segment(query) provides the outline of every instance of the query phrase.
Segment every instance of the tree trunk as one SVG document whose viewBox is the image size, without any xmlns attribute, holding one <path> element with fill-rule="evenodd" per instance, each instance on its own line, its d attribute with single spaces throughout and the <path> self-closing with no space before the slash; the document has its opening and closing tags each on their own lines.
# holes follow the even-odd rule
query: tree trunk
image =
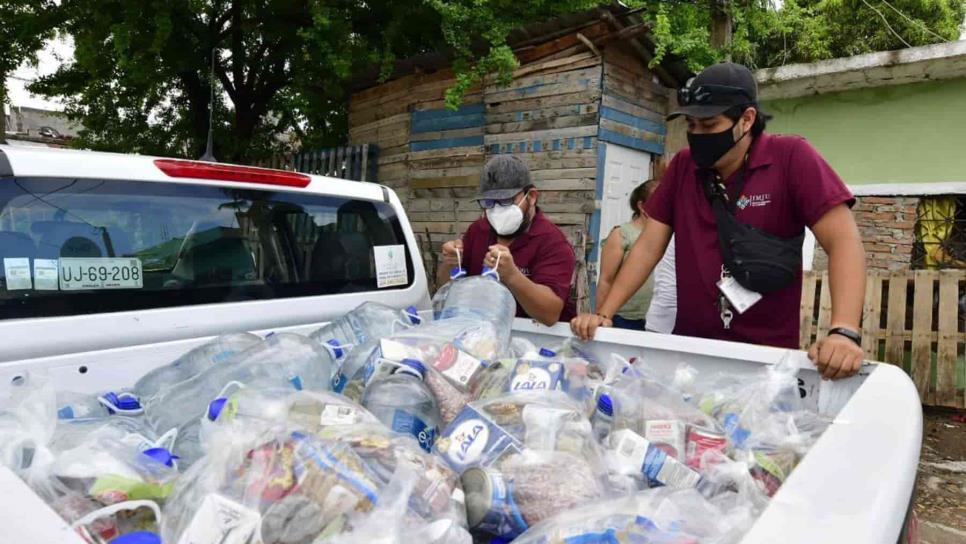
<svg viewBox="0 0 966 544">
<path fill-rule="evenodd" d="M 728 0 L 710 0 L 712 17 L 711 26 L 711 45 L 718 49 L 725 48 L 731 44 L 732 30 L 732 21 L 730 16 L 725 9 Z M 726 58 L 730 61 L 731 57 L 729 53 Z"/>
<path fill-rule="evenodd" d="M 6 144 L 6 118 L 5 107 L 7 99 L 5 84 L 5 77 L 0 78 L 0 144 Z"/>
</svg>

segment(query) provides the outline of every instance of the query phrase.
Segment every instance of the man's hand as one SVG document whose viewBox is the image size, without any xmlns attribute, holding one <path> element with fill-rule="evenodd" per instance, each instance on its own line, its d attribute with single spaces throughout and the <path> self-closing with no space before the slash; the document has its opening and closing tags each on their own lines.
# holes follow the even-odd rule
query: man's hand
<svg viewBox="0 0 966 544">
<path fill-rule="evenodd" d="M 583 313 L 572 319 L 570 323 L 572 331 L 577 337 L 583 341 L 589 341 L 593 339 L 598 327 L 602 326 L 609 327 L 613 326 L 612 320 L 603 317 L 596 314 L 588 313 Z"/>
<path fill-rule="evenodd" d="M 851 340 L 839 334 L 831 334 L 813 344 L 809 350 L 808 356 L 816 365 L 823 378 L 836 380 L 849 377 L 857 373 L 863 361 L 864 353 L 861 347 Z"/>
<path fill-rule="evenodd" d="M 495 267 L 500 279 L 505 283 L 512 280 L 520 272 L 515 263 L 512 255 L 508 247 L 500 244 L 496 244 L 489 247 L 488 252 L 484 259 L 484 265 L 493 268 Z"/>
<path fill-rule="evenodd" d="M 442 263 L 445 265 L 447 272 L 452 268 L 458 266 L 463 250 L 463 244 L 462 240 L 457 239 L 445 242 L 442 247 Z"/>
</svg>

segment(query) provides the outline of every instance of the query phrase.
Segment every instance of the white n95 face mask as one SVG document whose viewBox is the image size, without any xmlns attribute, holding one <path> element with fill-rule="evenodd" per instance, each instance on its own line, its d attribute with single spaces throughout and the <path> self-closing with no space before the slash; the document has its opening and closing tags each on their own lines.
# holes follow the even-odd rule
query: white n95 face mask
<svg viewBox="0 0 966 544">
<path fill-rule="evenodd" d="M 503 206 L 498 205 L 485 211 L 488 222 L 499 235 L 506 236 L 513 234 L 519 229 L 523 222 L 524 217 L 522 209 L 515 204 Z"/>
</svg>

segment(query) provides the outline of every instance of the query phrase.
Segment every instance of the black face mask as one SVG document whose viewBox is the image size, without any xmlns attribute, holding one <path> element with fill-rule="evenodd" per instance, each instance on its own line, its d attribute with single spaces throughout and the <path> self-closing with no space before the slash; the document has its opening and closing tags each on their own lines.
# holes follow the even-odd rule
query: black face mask
<svg viewBox="0 0 966 544">
<path fill-rule="evenodd" d="M 733 134 L 733 129 L 737 124 L 737 120 L 730 128 L 720 132 L 699 134 L 688 132 L 687 136 L 693 161 L 700 168 L 710 168 L 742 139 L 749 133 L 745 132 L 737 141 Z"/>
</svg>

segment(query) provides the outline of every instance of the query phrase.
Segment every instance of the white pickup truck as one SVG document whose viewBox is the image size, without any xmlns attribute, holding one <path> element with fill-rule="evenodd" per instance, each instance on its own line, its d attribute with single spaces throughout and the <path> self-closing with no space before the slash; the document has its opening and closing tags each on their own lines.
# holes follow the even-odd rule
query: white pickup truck
<svg viewBox="0 0 966 544">
<path fill-rule="evenodd" d="M 430 308 L 426 274 L 412 230 L 396 193 L 379 185 L 256 168 L 128 155 L 0 146 L 0 400 L 29 372 L 48 371 L 57 387 L 86 393 L 130 386 L 139 376 L 219 334 L 232 331 L 308 331 L 370 299 L 399 307 Z M 905 542 L 922 434 L 921 406 L 915 388 L 902 370 L 887 364 L 866 364 L 857 376 L 837 382 L 822 381 L 802 352 L 793 354 L 800 363 L 800 393 L 809 405 L 836 419 L 788 479 L 744 540 L 743 544 L 888 543 Z M 591 347 L 598 352 L 640 356 L 658 371 L 670 371 L 685 360 L 706 376 L 716 372 L 749 374 L 782 358 L 786 350 L 691 338 L 602 329 Z M 0 466 L 0 542 L 80 542 L 61 519 L 8 470 Z M 517 318 L 513 332 L 540 345 L 556 344 L 570 334 L 567 325 L 545 327 Z"/>
</svg>

